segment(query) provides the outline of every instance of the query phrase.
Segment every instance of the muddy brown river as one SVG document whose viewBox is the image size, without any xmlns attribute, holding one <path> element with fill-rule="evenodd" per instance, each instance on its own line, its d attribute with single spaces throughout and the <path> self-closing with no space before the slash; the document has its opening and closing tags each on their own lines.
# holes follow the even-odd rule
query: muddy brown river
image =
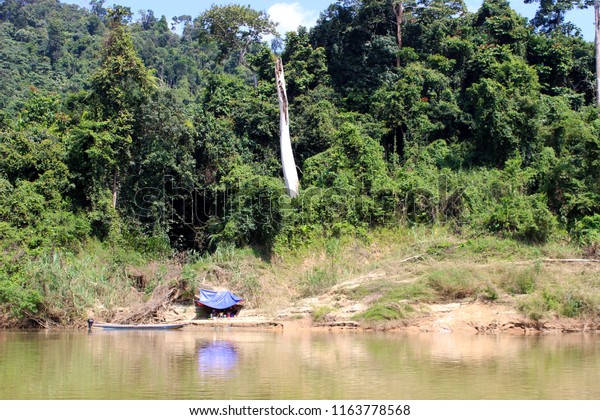
<svg viewBox="0 0 600 420">
<path fill-rule="evenodd" d="M 210 331 L 187 327 L 177 331 L 0 331 L 0 399 L 128 399 L 205 399 L 210 400 L 251 399 L 487 399 L 600 399 L 600 335 L 498 336 L 447 334 L 416 334 L 288 332 L 224 330 Z"/>
</svg>

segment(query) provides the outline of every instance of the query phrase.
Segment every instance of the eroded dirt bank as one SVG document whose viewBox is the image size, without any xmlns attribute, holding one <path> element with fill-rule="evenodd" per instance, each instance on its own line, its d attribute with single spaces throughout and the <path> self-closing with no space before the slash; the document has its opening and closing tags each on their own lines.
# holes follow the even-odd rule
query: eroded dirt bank
<svg viewBox="0 0 600 420">
<path fill-rule="evenodd" d="M 531 334 L 564 333 L 592 333 L 600 331 L 600 325 L 590 321 L 570 319 L 557 319 L 534 321 L 526 318 L 509 305 L 467 301 L 439 304 L 419 305 L 419 316 L 405 320 L 376 323 L 358 322 L 352 319 L 352 314 L 358 309 L 356 304 L 341 308 L 335 316 L 331 315 L 321 320 L 314 320 L 312 314 L 315 308 L 309 305 L 320 299 L 314 297 L 308 301 L 300 301 L 301 305 L 284 308 L 278 315 L 272 316 L 259 310 L 243 310 L 240 316 L 232 319 L 196 320 L 194 307 L 178 305 L 169 308 L 164 317 L 164 322 L 191 322 L 192 326 L 200 328 L 230 328 L 281 329 L 287 331 L 373 331 L 425 333 L 494 334 L 526 335 Z M 320 304 L 327 300 L 327 296 L 321 296 Z"/>
</svg>

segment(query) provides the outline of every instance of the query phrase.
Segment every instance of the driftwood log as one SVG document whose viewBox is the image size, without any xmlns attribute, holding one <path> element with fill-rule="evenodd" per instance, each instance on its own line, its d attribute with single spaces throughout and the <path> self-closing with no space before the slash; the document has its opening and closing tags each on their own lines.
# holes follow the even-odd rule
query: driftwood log
<svg viewBox="0 0 600 420">
<path fill-rule="evenodd" d="M 146 302 L 132 307 L 130 312 L 119 315 L 112 321 L 116 323 L 128 324 L 147 323 L 162 321 L 161 312 L 165 311 L 169 305 L 176 301 L 180 297 L 181 291 L 179 285 L 168 284 L 164 284 L 158 286 L 154 291 L 150 299 Z"/>
</svg>

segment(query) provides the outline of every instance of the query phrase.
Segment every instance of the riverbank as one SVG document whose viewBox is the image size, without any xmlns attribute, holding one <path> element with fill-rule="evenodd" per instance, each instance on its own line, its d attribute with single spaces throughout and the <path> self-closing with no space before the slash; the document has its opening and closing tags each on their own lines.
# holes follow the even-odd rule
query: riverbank
<svg viewBox="0 0 600 420">
<path fill-rule="evenodd" d="M 87 318 L 116 323 L 144 323 L 194 319 L 193 300 L 199 288 L 232 291 L 246 300 L 242 318 L 284 322 L 299 328 L 376 330 L 395 331 L 529 334 L 548 331 L 596 331 L 600 322 L 600 266 L 598 255 L 592 255 L 568 242 L 557 241 L 541 246 L 534 246 L 495 237 L 456 235 L 440 228 L 420 229 L 403 229 L 373 231 L 368 238 L 344 237 L 323 239 L 293 250 L 268 251 L 252 248 L 223 248 L 210 255 L 184 255 L 162 260 L 148 260 L 139 255 L 105 249 L 98 243 L 87 244 L 78 254 L 57 254 L 52 260 L 31 266 L 31 282 L 38 284 L 43 303 L 23 321 L 12 319 L 6 311 L 0 317 L 2 327 L 83 327 Z"/>
<path fill-rule="evenodd" d="M 277 315 L 278 319 L 303 319 L 301 325 L 314 328 L 349 328 L 348 322 L 359 322 L 349 327 L 364 330 L 484 334 L 526 334 L 584 332 L 600 331 L 598 288 L 600 284 L 600 264 L 595 261 L 551 260 L 475 262 L 462 262 L 458 268 L 454 261 L 405 261 L 399 265 L 393 264 L 337 284 L 324 293 L 299 300 L 295 305 L 282 311 Z"/>
<path fill-rule="evenodd" d="M 596 333 L 600 331 L 600 324 L 592 320 L 558 318 L 534 321 L 522 315 L 511 305 L 473 301 L 463 301 L 443 304 L 420 305 L 421 316 L 394 322 L 363 323 L 352 320 L 351 317 L 331 317 L 327 320 L 316 321 L 313 317 L 313 311 L 309 306 L 285 308 L 281 314 L 273 318 L 251 311 L 242 312 L 239 317 L 231 319 L 200 320 L 195 318 L 193 307 L 186 308 L 180 306 L 173 308 L 171 314 L 166 317 L 164 321 L 187 321 L 191 328 L 215 330 L 226 330 L 235 329 L 270 330 L 286 332 L 364 332 L 375 331 L 411 333 L 501 334 L 516 335 L 526 335 L 564 333 Z M 345 307 L 346 312 L 353 312 L 353 307 Z"/>
</svg>

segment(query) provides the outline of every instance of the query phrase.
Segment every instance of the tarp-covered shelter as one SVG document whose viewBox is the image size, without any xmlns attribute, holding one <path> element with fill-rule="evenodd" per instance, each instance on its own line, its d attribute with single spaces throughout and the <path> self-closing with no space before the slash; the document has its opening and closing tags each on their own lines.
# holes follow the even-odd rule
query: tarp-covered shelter
<svg viewBox="0 0 600 420">
<path fill-rule="evenodd" d="M 215 291 L 203 289 L 200 289 L 200 298 L 196 301 L 199 317 L 209 318 L 211 316 L 234 316 L 238 314 L 241 309 L 243 298 L 237 296 L 229 291 Z"/>
</svg>

